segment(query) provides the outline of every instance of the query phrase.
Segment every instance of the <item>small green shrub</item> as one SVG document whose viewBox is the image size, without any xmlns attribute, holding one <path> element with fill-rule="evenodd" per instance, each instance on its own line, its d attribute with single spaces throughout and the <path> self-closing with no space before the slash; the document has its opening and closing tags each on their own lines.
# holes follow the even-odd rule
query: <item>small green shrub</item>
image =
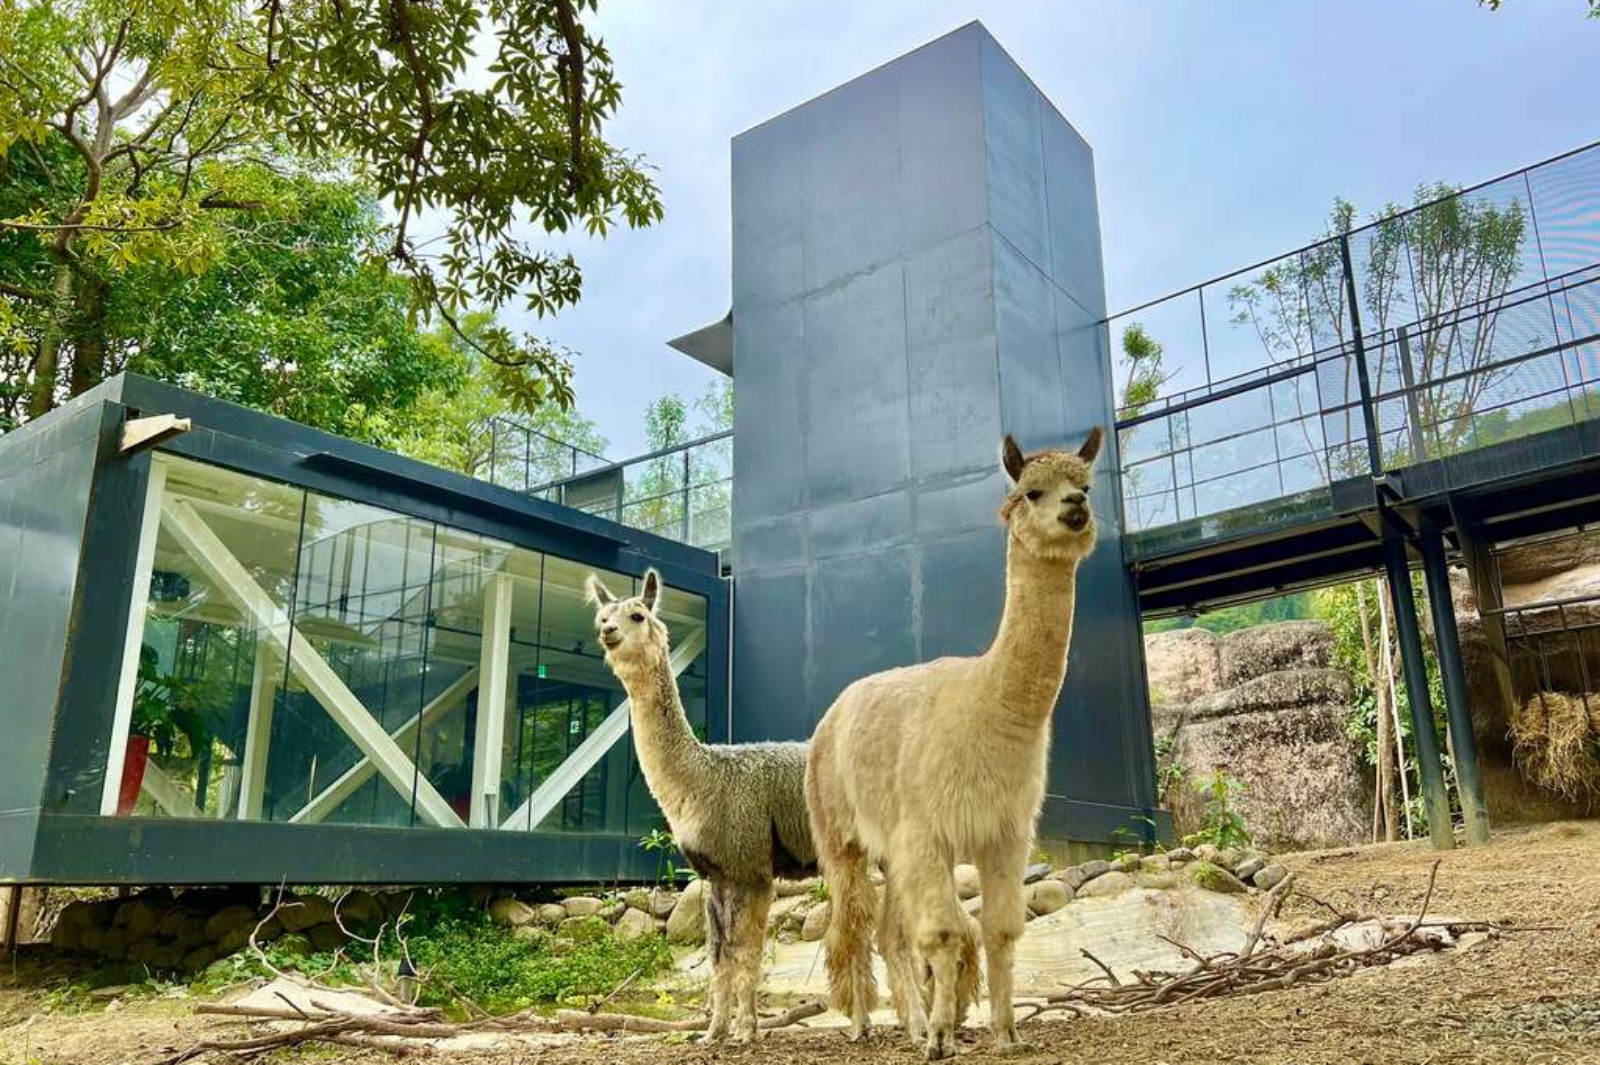
<svg viewBox="0 0 1600 1065">
<path fill-rule="evenodd" d="M 1190 848 L 1207 842 L 1223 849 L 1249 846 L 1252 838 L 1244 819 L 1232 805 L 1232 800 L 1243 788 L 1238 781 L 1218 768 L 1207 778 L 1197 781 L 1195 787 L 1204 797 L 1203 822 L 1200 830 L 1184 837 L 1184 845 Z"/>
</svg>

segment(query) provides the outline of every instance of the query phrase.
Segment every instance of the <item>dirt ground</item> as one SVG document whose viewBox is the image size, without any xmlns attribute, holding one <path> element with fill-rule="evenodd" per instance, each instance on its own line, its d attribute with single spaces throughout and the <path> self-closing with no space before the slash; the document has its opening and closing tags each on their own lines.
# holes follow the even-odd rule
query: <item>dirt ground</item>
<svg viewBox="0 0 1600 1065">
<path fill-rule="evenodd" d="M 1022 1061 L 1103 1063 L 1280 1062 L 1289 1063 L 1600 1062 L 1600 822 L 1590 821 L 1499 832 L 1489 848 L 1456 850 L 1444 856 L 1431 911 L 1457 918 L 1554 927 L 1558 930 L 1511 934 L 1474 948 L 1311 987 L 1187 1006 L 1135 1017 L 1036 1021 L 1024 1029 L 1037 1051 Z M 120 1008 L 67 1014 L 51 1012 L 36 985 L 10 980 L 0 986 L 0 1065 L 146 1065 L 223 1027 L 221 1022 L 193 1017 L 184 1002 L 160 1000 L 119 1003 Z M 756 1048 L 710 1047 L 656 1038 L 585 1038 L 567 1046 L 518 1051 L 468 1052 L 428 1057 L 452 1065 L 740 1065 L 770 1062 L 903 1063 L 922 1060 L 896 1032 L 855 1047 L 836 1031 L 774 1032 Z M 1302 888 L 1343 909 L 1409 914 L 1419 905 L 1434 854 L 1423 842 L 1290 855 Z M 381 1053 L 337 1051 L 279 1052 L 270 1062 L 337 1062 L 364 1065 L 396 1060 Z M 962 1057 L 975 1062 L 995 1059 L 980 1037 L 962 1046 Z M 1311 915 L 1312 905 L 1295 901 L 1285 913 Z"/>
</svg>

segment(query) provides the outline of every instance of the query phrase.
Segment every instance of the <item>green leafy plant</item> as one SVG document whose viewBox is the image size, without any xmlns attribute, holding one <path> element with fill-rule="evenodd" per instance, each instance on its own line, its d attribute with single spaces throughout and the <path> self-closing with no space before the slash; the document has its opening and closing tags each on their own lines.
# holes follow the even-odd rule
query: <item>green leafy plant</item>
<svg viewBox="0 0 1600 1065">
<path fill-rule="evenodd" d="M 640 839 L 641 848 L 658 856 L 657 881 L 659 886 L 670 888 L 689 883 L 696 879 L 697 875 L 691 867 L 676 865 L 676 858 L 680 853 L 674 836 L 669 832 L 654 828 Z"/>
<path fill-rule="evenodd" d="M 196 755 L 210 744 L 212 729 L 206 716 L 199 708 L 193 687 L 189 682 L 162 669 L 157 650 L 146 643 L 141 649 L 136 692 L 130 730 L 132 734 L 147 737 L 156 751 L 166 758 L 176 753 L 179 738 L 186 739 L 190 757 Z"/>
<path fill-rule="evenodd" d="M 1196 782 L 1195 788 L 1204 796 L 1202 829 L 1184 837 L 1184 844 L 1191 847 L 1206 843 L 1225 849 L 1250 845 L 1252 838 L 1244 819 L 1234 807 L 1233 800 L 1243 789 L 1238 780 L 1218 769 L 1208 777 Z"/>
</svg>

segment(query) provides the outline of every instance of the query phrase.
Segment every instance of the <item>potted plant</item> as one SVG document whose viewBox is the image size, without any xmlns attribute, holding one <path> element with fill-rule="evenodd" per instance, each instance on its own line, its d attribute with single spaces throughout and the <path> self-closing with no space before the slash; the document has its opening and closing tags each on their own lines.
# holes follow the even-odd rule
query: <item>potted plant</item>
<svg viewBox="0 0 1600 1065">
<path fill-rule="evenodd" d="M 180 737 L 187 739 L 191 755 L 197 755 L 211 740 L 211 731 L 196 705 L 191 687 L 187 681 L 163 671 L 156 649 L 147 644 L 141 648 L 136 691 L 119 790 L 118 816 L 131 815 L 141 791 L 152 747 L 163 757 L 171 757 Z"/>
</svg>

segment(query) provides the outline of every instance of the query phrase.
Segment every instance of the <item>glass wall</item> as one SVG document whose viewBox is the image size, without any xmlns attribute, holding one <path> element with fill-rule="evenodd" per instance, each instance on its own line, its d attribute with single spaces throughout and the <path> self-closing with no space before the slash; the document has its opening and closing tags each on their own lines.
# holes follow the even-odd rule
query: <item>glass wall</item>
<svg viewBox="0 0 1600 1065">
<path fill-rule="evenodd" d="M 660 823 L 627 737 L 625 695 L 603 661 L 581 587 L 592 568 L 431 522 L 170 456 L 158 456 L 151 491 L 159 501 L 146 600 L 135 612 L 140 656 L 136 680 L 123 692 L 111 766 L 102 810 L 120 815 L 228 818 L 357 825 L 466 827 L 638 834 Z M 706 713 L 706 600 L 670 589 L 662 600 L 689 720 L 703 732 Z M 614 591 L 634 586 L 629 576 L 602 573 Z"/>
</svg>

